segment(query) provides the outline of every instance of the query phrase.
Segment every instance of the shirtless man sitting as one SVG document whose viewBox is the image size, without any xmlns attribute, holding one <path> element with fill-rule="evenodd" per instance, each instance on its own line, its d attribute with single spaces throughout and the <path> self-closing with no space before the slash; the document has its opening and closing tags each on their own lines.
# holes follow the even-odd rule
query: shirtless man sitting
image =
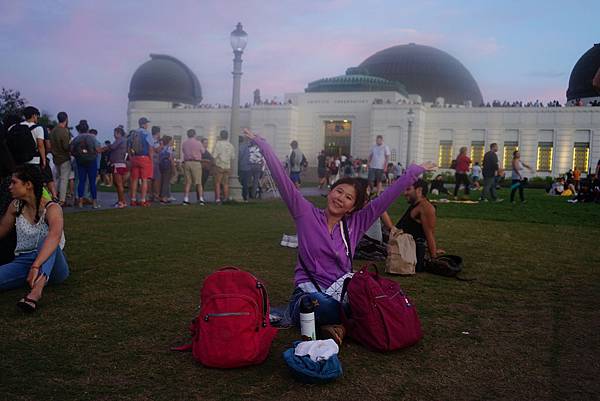
<svg viewBox="0 0 600 401">
<path fill-rule="evenodd" d="M 445 251 L 437 247 L 435 238 L 436 210 L 427 198 L 427 181 L 420 179 L 405 190 L 404 195 L 409 204 L 409 208 L 395 226 L 386 211 L 382 216 L 382 220 L 385 226 L 389 229 L 400 229 L 404 232 L 412 235 L 415 240 L 417 247 L 417 261 L 416 272 L 424 271 L 424 258 L 427 250 L 431 258 L 444 254 Z"/>
</svg>

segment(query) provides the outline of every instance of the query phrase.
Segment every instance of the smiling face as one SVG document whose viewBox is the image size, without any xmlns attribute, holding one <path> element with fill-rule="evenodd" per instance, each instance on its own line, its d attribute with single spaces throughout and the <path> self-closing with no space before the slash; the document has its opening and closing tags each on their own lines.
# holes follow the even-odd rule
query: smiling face
<svg viewBox="0 0 600 401">
<path fill-rule="evenodd" d="M 331 190 L 327 197 L 327 209 L 330 214 L 334 216 L 343 216 L 353 211 L 354 210 L 357 196 L 355 186 L 348 184 L 340 184 Z"/>
</svg>

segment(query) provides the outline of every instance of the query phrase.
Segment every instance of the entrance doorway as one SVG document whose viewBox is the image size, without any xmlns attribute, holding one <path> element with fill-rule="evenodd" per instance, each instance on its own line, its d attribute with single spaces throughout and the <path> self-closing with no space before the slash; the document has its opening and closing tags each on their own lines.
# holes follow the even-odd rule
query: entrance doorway
<svg viewBox="0 0 600 401">
<path fill-rule="evenodd" d="M 325 133 L 324 138 L 324 144 L 325 154 L 328 156 L 340 156 L 342 155 L 351 156 L 351 144 L 352 122 L 348 120 L 328 120 L 324 122 Z"/>
</svg>

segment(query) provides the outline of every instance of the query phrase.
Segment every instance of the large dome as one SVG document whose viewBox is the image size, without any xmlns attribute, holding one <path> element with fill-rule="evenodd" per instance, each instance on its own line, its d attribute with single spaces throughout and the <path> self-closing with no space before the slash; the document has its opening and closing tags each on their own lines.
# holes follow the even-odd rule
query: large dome
<svg viewBox="0 0 600 401">
<path fill-rule="evenodd" d="M 455 58 L 447 53 L 432 47 L 410 43 L 411 44 L 391 47 L 378 52 L 371 56 L 361 63 L 359 67 L 364 68 L 372 75 L 392 81 L 398 81 L 402 83 L 410 94 L 418 94 L 426 102 L 433 102 L 439 97 L 443 97 L 446 103 L 453 104 L 462 104 L 469 99 L 476 107 L 484 102 L 478 85 L 468 70 Z"/>
<path fill-rule="evenodd" d="M 582 55 L 575 65 L 571 73 L 569 81 L 569 86 L 567 92 L 567 101 L 600 96 L 600 94 L 592 85 L 592 81 L 596 73 L 600 68 L 600 43 L 595 45 Z"/>
<path fill-rule="evenodd" d="M 166 55 L 150 54 L 151 60 L 141 65 L 134 73 L 130 83 L 129 98 L 130 101 L 161 101 L 182 103 L 195 105 L 201 102 L 202 98 L 202 91 L 198 80 L 195 74 L 183 63 L 179 60 L 171 56 Z"/>
</svg>

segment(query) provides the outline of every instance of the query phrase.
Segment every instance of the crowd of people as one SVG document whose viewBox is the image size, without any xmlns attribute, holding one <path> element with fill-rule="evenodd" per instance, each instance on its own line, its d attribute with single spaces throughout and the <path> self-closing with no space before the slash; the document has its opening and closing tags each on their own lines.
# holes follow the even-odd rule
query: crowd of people
<svg viewBox="0 0 600 401">
<path fill-rule="evenodd" d="M 172 137 L 164 134 L 145 117 L 139 119 L 138 128 L 127 133 L 121 125 L 114 129 L 114 140 L 100 143 L 97 138 L 98 132 L 83 119 L 75 126 L 77 136 L 71 134 L 67 112 L 58 112 L 56 126 L 44 127 L 38 124 L 40 110 L 30 106 L 23 110 L 23 118 L 9 117 L 2 121 L 0 133 L 0 239 L 2 246 L 0 257 L 0 290 L 29 285 L 30 290 L 19 300 L 18 306 L 27 312 L 36 310 L 45 285 L 64 281 L 69 275 L 68 263 L 62 251 L 64 244 L 62 208 L 69 205 L 69 191 L 75 207 L 83 207 L 87 196 L 93 208 L 98 208 L 97 195 L 98 176 L 102 185 L 114 185 L 117 197 L 114 207 L 149 206 L 151 201 L 172 203 L 171 184 L 180 168 L 185 179 L 183 205 L 191 205 L 191 192 L 195 191 L 197 204 L 205 204 L 203 193 L 209 176 L 214 176 L 215 202 L 219 204 L 229 200 L 229 180 L 233 161 L 237 159 L 243 200 L 261 197 L 265 178 L 277 189 L 296 221 L 299 241 L 299 258 L 296 267 L 296 286 L 288 311 L 290 320 L 295 322 L 300 298 L 308 296 L 324 305 L 316 320 L 323 326 L 340 323 L 335 301 L 316 291 L 317 286 L 329 287 L 349 272 L 350 261 L 337 256 L 351 253 L 366 232 L 399 229 L 412 235 L 420 247 L 419 256 L 433 258 L 442 253 L 435 241 L 435 209 L 427 197 L 428 193 L 450 195 L 440 173 L 429 183 L 419 177 L 424 171 L 433 169 L 433 165 L 403 167 L 390 162 L 391 154 L 381 135 L 377 136 L 366 159 L 343 156 L 329 156 L 322 150 L 316 159 L 320 188 L 328 187 L 326 210 L 311 212 L 315 207 L 303 198 L 299 190 L 308 162 L 297 141 L 291 141 L 290 152 L 283 164 L 264 139 L 247 130 L 241 139 L 237 156 L 226 130 L 222 130 L 210 153 L 207 138 L 198 138 L 194 129 L 187 130 L 187 138 L 181 145 L 181 162 L 176 161 Z M 485 154 L 481 166 L 469 158 L 466 147 L 462 147 L 452 166 L 456 174 L 453 195 L 457 200 L 461 186 L 468 197 L 471 189 L 482 189 L 481 201 L 501 202 L 497 195 L 498 182 L 505 174 L 498 161 L 498 145 L 493 143 Z M 570 196 L 572 202 L 600 202 L 600 160 L 594 173 L 584 177 L 576 168 L 560 178 L 549 188 L 549 194 Z M 512 161 L 510 200 L 525 202 L 526 170 L 532 170 L 515 150 Z M 410 205 L 406 212 L 395 225 L 386 210 L 399 194 L 404 194 Z M 333 238 L 333 247 L 323 248 L 323 235 Z M 350 238 L 343 238 L 342 228 L 345 223 L 350 229 Z M 310 265 L 315 281 L 306 272 L 305 264 Z M 125 195 L 127 181 L 129 185 L 129 201 Z M 335 247 L 337 257 L 330 254 Z"/>
</svg>

